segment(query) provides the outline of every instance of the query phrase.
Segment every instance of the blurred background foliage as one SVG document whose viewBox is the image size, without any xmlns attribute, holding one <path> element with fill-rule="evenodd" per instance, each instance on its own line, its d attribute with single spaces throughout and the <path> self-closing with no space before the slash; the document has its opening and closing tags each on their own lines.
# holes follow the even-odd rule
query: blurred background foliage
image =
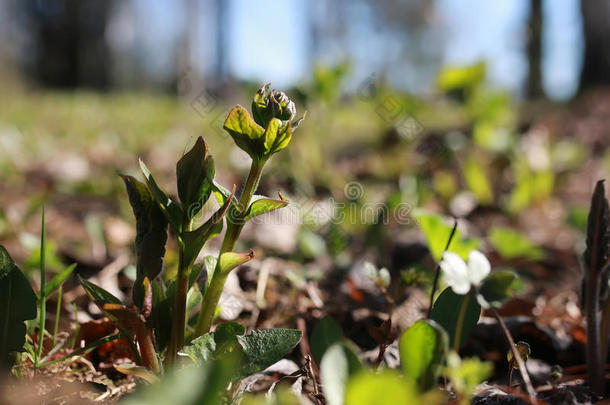
<svg viewBox="0 0 610 405">
<path fill-rule="evenodd" d="M 265 81 L 287 92 L 307 118 L 285 152 L 272 160 L 260 191 L 271 196 L 280 190 L 293 201 L 292 209 L 247 228 L 245 238 L 258 248 L 261 259 L 269 253 L 298 264 L 304 278 L 318 279 L 328 271 L 353 272 L 365 258 L 412 282 L 418 280 L 417 266 L 426 255 L 427 229 L 448 227 L 438 213 L 464 218 L 461 228 L 471 242 L 496 252 L 495 260 L 510 267 L 545 260 L 549 251 L 566 253 L 575 272 L 590 190 L 595 181 L 610 174 L 609 131 L 610 94 L 608 86 L 610 23 L 599 16 L 610 9 L 610 0 L 430 1 L 306 0 L 248 2 L 240 0 L 126 1 L 65 0 L 49 2 L 0 0 L 0 128 L 0 239 L 28 273 L 36 267 L 36 240 L 41 203 L 48 205 L 49 268 L 56 271 L 77 260 L 79 273 L 95 272 L 130 250 L 133 231 L 127 198 L 117 172 L 137 175 L 137 156 L 144 158 L 164 185 L 170 187 L 175 161 L 200 134 L 206 138 L 215 157 L 220 183 L 240 185 L 250 163 L 221 128 L 229 108 L 236 103 L 247 105 L 254 91 Z M 436 233 L 427 240 L 442 244 Z M 431 253 L 437 260 L 440 244 Z M 125 275 L 134 272 L 125 262 Z"/>
</svg>

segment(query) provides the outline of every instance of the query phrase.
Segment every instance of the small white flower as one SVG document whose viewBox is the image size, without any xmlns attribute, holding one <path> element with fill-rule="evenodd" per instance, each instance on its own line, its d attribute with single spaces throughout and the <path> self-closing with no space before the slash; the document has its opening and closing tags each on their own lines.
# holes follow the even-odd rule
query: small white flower
<svg viewBox="0 0 610 405">
<path fill-rule="evenodd" d="M 483 279 L 490 273 L 491 267 L 487 258 L 480 251 L 474 250 L 468 254 L 468 265 L 458 254 L 451 252 L 444 252 L 440 265 L 443 272 L 445 283 L 450 286 L 455 293 L 460 295 L 464 295 L 468 293 L 473 285 L 478 287 Z"/>
</svg>

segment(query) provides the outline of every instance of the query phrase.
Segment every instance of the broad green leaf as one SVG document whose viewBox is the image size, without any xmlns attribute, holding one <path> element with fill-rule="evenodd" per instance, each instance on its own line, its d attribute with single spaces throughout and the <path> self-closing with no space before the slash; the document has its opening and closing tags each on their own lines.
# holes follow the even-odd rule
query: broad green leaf
<svg viewBox="0 0 610 405">
<path fill-rule="evenodd" d="M 346 405 L 383 405 L 387 404 L 398 405 L 409 405 L 421 403 L 416 393 L 408 381 L 406 381 L 396 372 L 392 370 L 385 370 L 380 373 L 375 373 L 371 371 L 363 372 L 350 379 L 346 389 L 345 402 Z"/>
<path fill-rule="evenodd" d="M 12 352 L 22 350 L 25 341 L 26 327 L 24 321 L 36 318 L 37 314 L 36 301 L 36 296 L 25 276 L 13 261 L 4 247 L 0 245 L 0 367 L 5 367 L 9 369 L 12 367 L 14 360 L 11 354 Z"/>
<path fill-rule="evenodd" d="M 223 206 L 232 194 L 232 190 L 226 188 L 215 181 L 214 181 L 212 186 L 213 190 L 212 190 L 215 197 L 219 205 Z M 237 207 L 238 203 L 237 199 L 233 199 L 232 202 L 235 207 Z"/>
<path fill-rule="evenodd" d="M 267 329 L 263 330 L 255 330 L 249 335 L 236 337 L 243 349 L 244 358 L 237 374 L 244 376 L 250 375 L 266 368 L 280 360 L 294 348 L 301 340 L 302 334 L 299 330 L 289 329 Z"/>
<path fill-rule="evenodd" d="M 451 288 L 446 288 L 439 296 L 434 303 L 430 317 L 444 328 L 448 335 L 450 346 L 458 350 L 465 342 L 476 326 L 480 317 L 481 307 L 477 301 L 475 292 L 473 291 L 466 295 L 461 295 L 455 294 Z M 461 319 L 461 324 L 459 332 L 459 341 L 456 342 L 456 331 L 458 323 Z"/>
<path fill-rule="evenodd" d="M 486 304 L 496 307 L 500 307 L 503 303 L 505 301 L 511 297 L 515 284 L 518 280 L 517 274 L 508 270 L 501 270 L 493 272 L 483 280 L 481 285 L 478 290 L 479 295 L 483 298 Z"/>
<path fill-rule="evenodd" d="M 187 220 L 192 220 L 203 207 L 207 201 L 212 191 L 212 184 L 214 176 L 214 164 L 213 159 L 209 154 L 208 147 L 202 137 L 198 137 L 196 142 L 192 149 L 185 154 L 178 162 L 176 168 L 178 194 Z"/>
<path fill-rule="evenodd" d="M 59 288 L 72 273 L 75 269 L 78 264 L 74 263 L 73 264 L 64 269 L 62 272 L 53 277 L 53 279 L 45 284 L 45 297 L 49 297 L 55 292 L 59 289 Z M 36 294 L 38 299 L 40 299 L 40 291 Z"/>
<path fill-rule="evenodd" d="M 219 266 L 220 274 L 228 273 L 235 268 L 242 264 L 246 263 L 254 258 L 254 253 L 252 250 L 248 253 L 244 253 L 228 252 L 222 254 L 219 259 Z"/>
<path fill-rule="evenodd" d="M 399 347 L 401 362 L 405 377 L 413 381 L 421 392 L 429 391 L 436 383 L 442 363 L 447 352 L 448 340 L 447 335 L 443 328 L 433 320 L 421 320 L 416 322 L 402 334 L 399 343 Z"/>
<path fill-rule="evenodd" d="M 248 112 L 242 106 L 238 105 L 230 111 L 223 127 L 231 136 L 235 142 L 240 148 L 248 153 L 254 159 L 264 156 L 264 136 L 265 130 L 255 122 Z"/>
<path fill-rule="evenodd" d="M 523 258 L 531 260 L 538 260 L 542 259 L 544 255 L 544 251 L 538 247 L 527 237 L 516 230 L 506 227 L 494 227 L 489 233 L 489 239 L 494 248 L 502 257 L 506 259 Z"/>
<path fill-rule="evenodd" d="M 450 91 L 459 89 L 472 88 L 478 85 L 485 79 L 486 73 L 486 64 L 483 62 L 464 67 L 452 66 L 446 66 L 438 73 L 437 81 L 439 88 L 443 91 Z"/>
<path fill-rule="evenodd" d="M 168 197 L 165 193 L 157 184 L 149 170 L 143 161 L 140 158 L 140 167 L 147 184 L 149 190 L 174 230 L 178 232 L 182 230 L 182 223 L 183 215 L 182 210 L 177 203 Z"/>
<path fill-rule="evenodd" d="M 329 347 L 336 343 L 340 342 L 343 338 L 343 332 L 339 324 L 331 316 L 326 316 L 317 323 L 311 332 L 310 341 L 311 352 L 316 362 L 319 364 L 322 359 L 324 354 Z"/>
<path fill-rule="evenodd" d="M 346 385 L 350 376 L 354 375 L 362 370 L 362 366 L 353 350 L 348 345 L 341 343 L 335 343 L 327 349 L 320 363 L 321 379 L 323 389 L 328 405 L 342 405 L 344 401 Z"/>
<path fill-rule="evenodd" d="M 443 251 L 446 245 L 452 230 L 452 226 L 446 223 L 445 219 L 441 216 L 420 211 L 414 214 L 426 239 L 432 256 L 436 262 L 441 260 Z M 465 260 L 467 260 L 469 251 L 478 249 L 480 243 L 479 239 L 463 238 L 458 228 L 456 230 L 454 237 L 450 245 L 448 250 L 459 255 Z"/>
<path fill-rule="evenodd" d="M 179 354 L 183 356 L 188 356 L 195 364 L 200 365 L 212 360 L 219 359 L 223 356 L 234 351 L 238 344 L 237 337 L 245 334 L 246 329 L 243 325 L 233 322 L 227 322 L 218 325 L 215 331 L 207 333 L 195 339 L 187 346 L 182 349 Z"/>
<path fill-rule="evenodd" d="M 200 366 L 191 365 L 181 368 L 174 368 L 158 383 L 147 386 L 126 397 L 119 403 L 123 405 L 164 405 L 168 404 L 179 405 L 218 404 L 223 403 L 226 388 L 230 381 L 235 365 L 235 360 L 228 358 L 221 361 L 213 361 Z"/>
<path fill-rule="evenodd" d="M 264 135 L 264 141 L 265 153 L 268 153 L 273 150 L 276 142 L 276 138 L 278 138 L 278 132 L 280 128 L 281 122 L 278 118 L 273 118 L 268 124 L 265 130 Z"/>
<path fill-rule="evenodd" d="M 83 279 L 79 275 L 78 278 L 79 281 L 85 290 L 85 291 L 94 302 L 105 303 L 122 304 L 120 300 L 112 294 L 104 289 L 88 281 Z"/>
<path fill-rule="evenodd" d="M 121 176 L 124 181 L 136 221 L 136 237 L 135 242 L 137 262 L 136 269 L 136 277 L 133 290 L 133 299 L 137 306 L 141 307 L 144 296 L 142 282 L 145 277 L 152 281 L 162 272 L 163 261 L 167 239 L 167 220 L 147 186 L 131 176 Z"/>
<path fill-rule="evenodd" d="M 289 203 L 289 201 L 281 199 L 273 199 L 259 196 L 255 196 L 256 199 L 251 203 L 246 215 L 245 222 L 255 217 L 275 210 L 287 206 Z"/>
<path fill-rule="evenodd" d="M 493 364 L 490 362 L 483 362 L 475 357 L 462 360 L 457 353 L 452 351 L 447 355 L 447 365 L 445 373 L 449 378 L 455 391 L 463 398 L 470 398 L 480 383 L 492 376 L 493 370 Z"/>
<path fill-rule="evenodd" d="M 463 174 L 469 188 L 475 196 L 480 205 L 490 205 L 493 201 L 493 191 L 485 170 L 482 163 L 480 163 L 476 158 L 472 157 L 467 159 L 463 167 Z"/>
<path fill-rule="evenodd" d="M 198 228 L 192 231 L 183 233 L 182 238 L 184 245 L 184 262 L 190 266 L 195 260 L 203 247 L 207 241 L 218 234 L 222 229 L 222 220 L 229 208 L 234 195 L 235 189 L 234 187 L 233 192 L 227 201 L 202 225 Z"/>
</svg>

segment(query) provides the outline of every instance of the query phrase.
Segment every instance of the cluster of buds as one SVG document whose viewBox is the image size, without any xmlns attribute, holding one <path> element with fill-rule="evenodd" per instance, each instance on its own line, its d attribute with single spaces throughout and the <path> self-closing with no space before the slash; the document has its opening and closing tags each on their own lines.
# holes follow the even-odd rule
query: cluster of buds
<svg viewBox="0 0 610 405">
<path fill-rule="evenodd" d="M 296 115 L 296 108 L 294 102 L 289 99 L 286 94 L 280 91 L 269 90 L 269 84 L 263 86 L 256 92 L 252 104 L 252 115 L 244 108 L 238 105 L 231 110 L 224 124 L 224 128 L 232 137 L 238 146 L 250 155 L 253 160 L 264 161 L 273 154 L 285 148 L 290 142 L 292 135 L 304 117 L 296 121 L 292 121 Z"/>
</svg>

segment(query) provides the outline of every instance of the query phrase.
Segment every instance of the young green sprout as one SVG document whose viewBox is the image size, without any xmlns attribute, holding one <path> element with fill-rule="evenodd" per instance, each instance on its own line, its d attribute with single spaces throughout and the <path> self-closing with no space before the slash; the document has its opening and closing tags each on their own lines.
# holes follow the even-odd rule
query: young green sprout
<svg viewBox="0 0 610 405">
<path fill-rule="evenodd" d="M 509 349 L 507 356 L 507 360 L 509 364 L 507 383 L 508 388 L 511 389 L 512 375 L 513 370 L 519 369 L 518 363 L 513 354 L 513 351 Z M 530 353 L 531 355 L 531 350 L 530 345 L 526 342 L 520 341 L 515 344 L 516 349 L 524 363 L 528 360 Z"/>
</svg>

